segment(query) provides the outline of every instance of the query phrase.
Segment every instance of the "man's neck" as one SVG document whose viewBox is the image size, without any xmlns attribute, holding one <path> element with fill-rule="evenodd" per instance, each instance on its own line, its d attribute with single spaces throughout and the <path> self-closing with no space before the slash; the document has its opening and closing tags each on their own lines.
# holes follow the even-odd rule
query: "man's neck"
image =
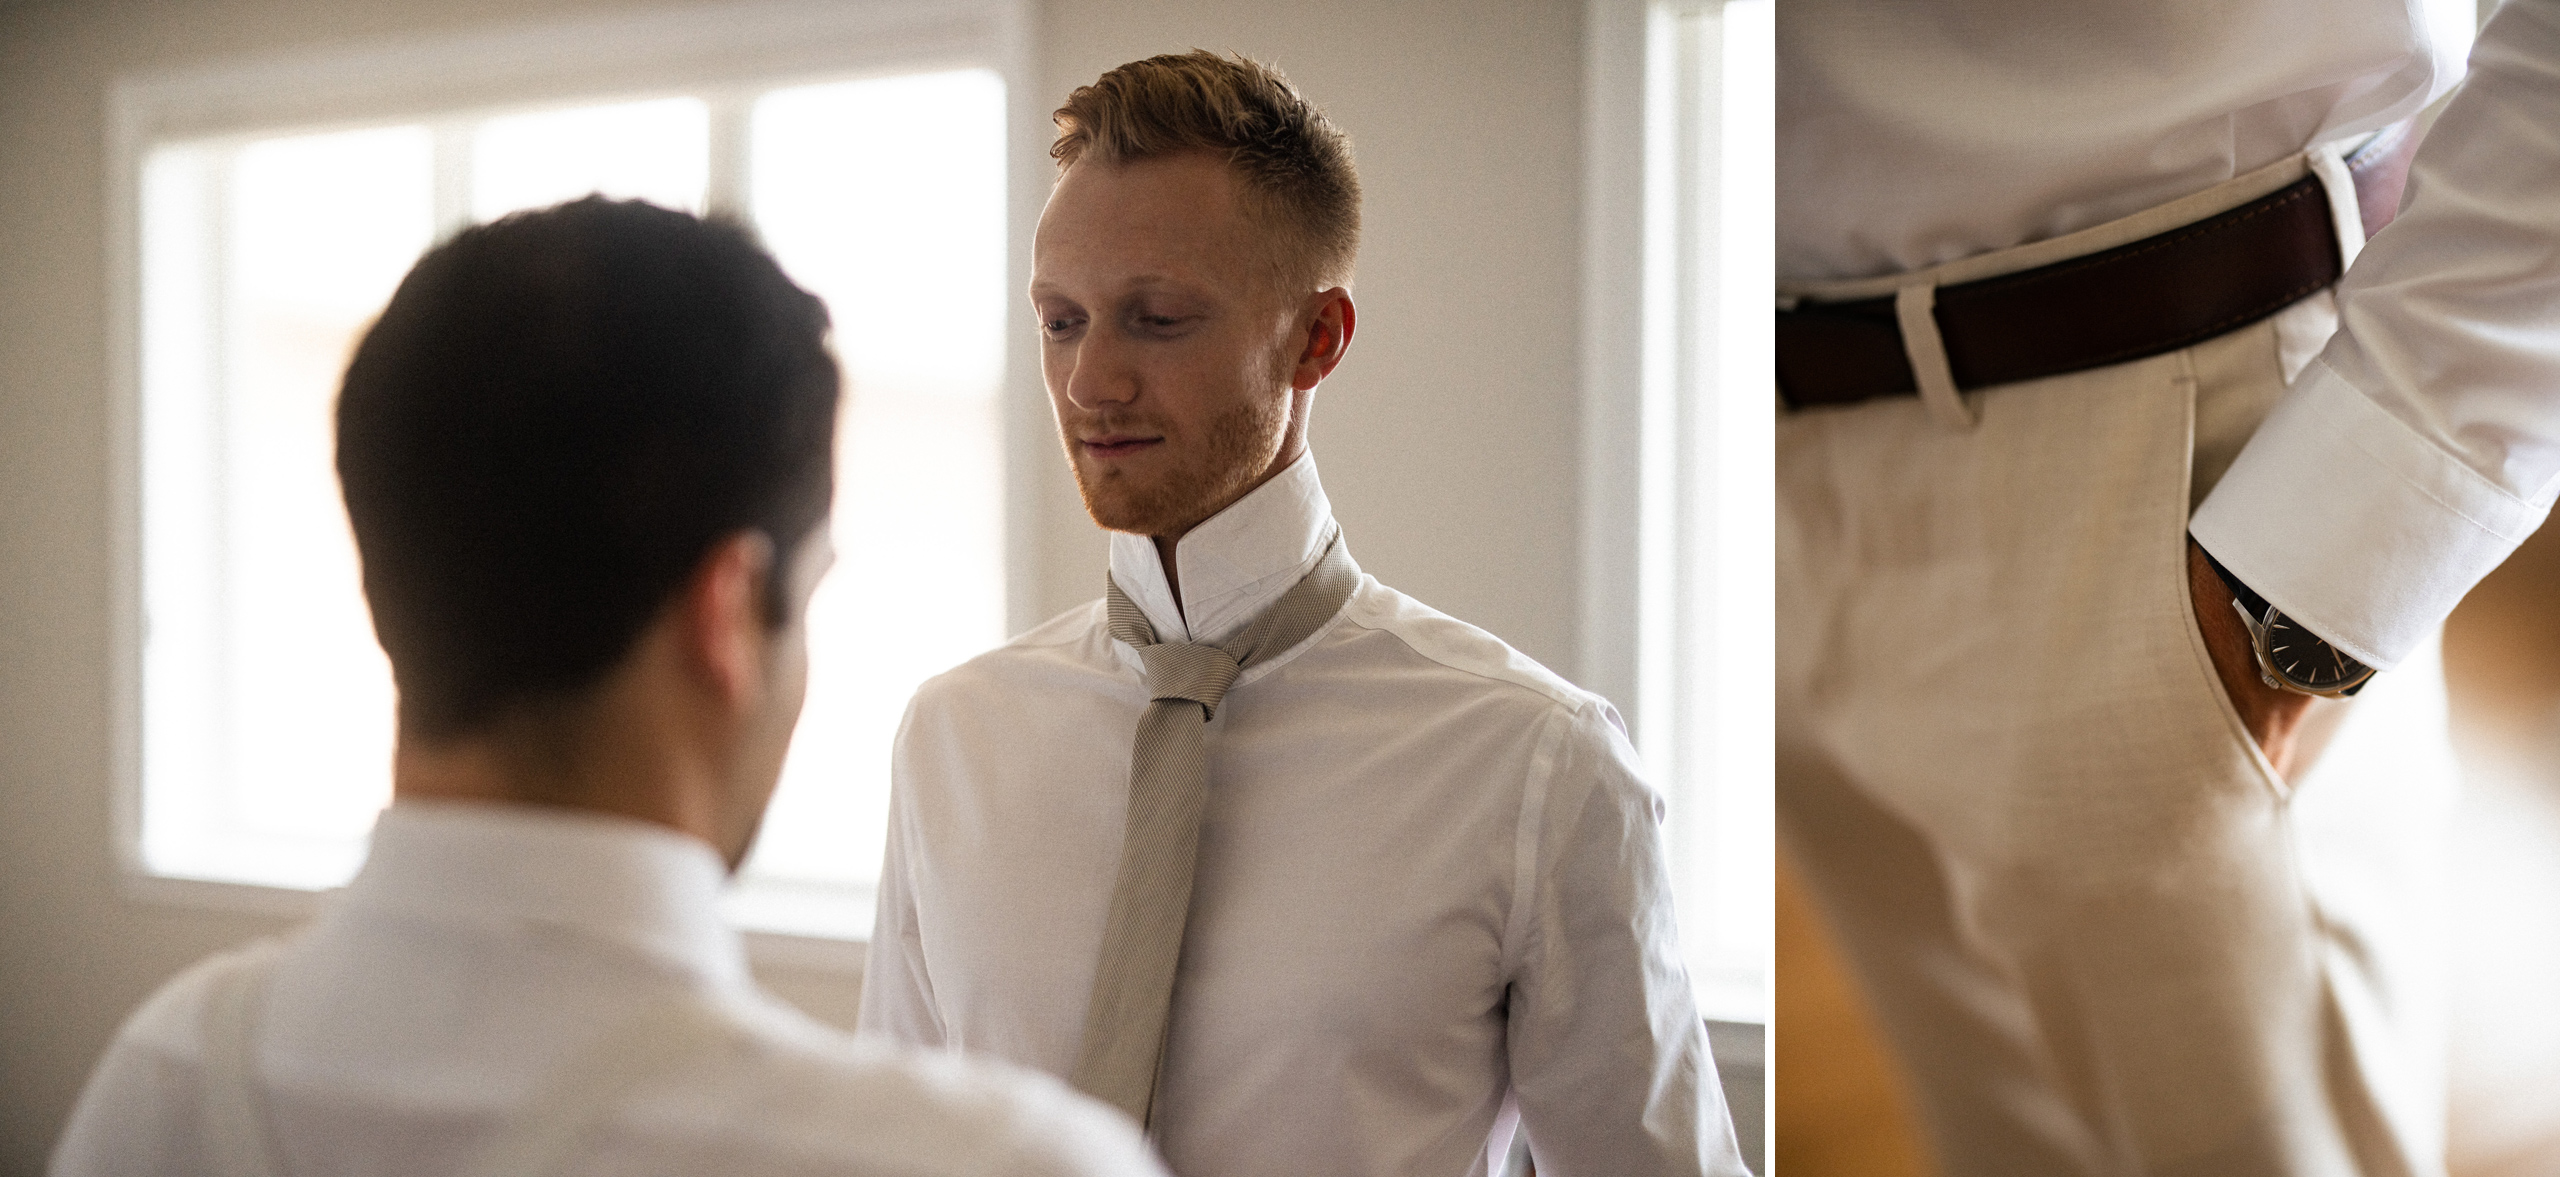
<svg viewBox="0 0 2560 1177">
<path fill-rule="evenodd" d="M 1180 535 L 1156 536 L 1152 538 L 1175 610 L 1187 622 L 1180 586 L 1176 553 Z"/>
<path fill-rule="evenodd" d="M 1185 535 L 1249 496 L 1296 463 L 1305 450 L 1302 431 L 1294 426 L 1284 440 L 1280 453 L 1265 470 L 1242 489 L 1194 522 L 1169 534 L 1151 536 L 1175 611 L 1188 624 L 1188 618 L 1180 586 L 1177 553 L 1178 544 Z"/>
<path fill-rule="evenodd" d="M 530 805 L 588 811 L 642 820 L 694 836 L 719 849 L 719 828 L 708 766 L 688 763 L 620 717 L 591 715 L 512 716 L 476 732 L 434 742 L 399 738 L 394 753 L 394 799 L 429 799 L 505 805 Z"/>
</svg>

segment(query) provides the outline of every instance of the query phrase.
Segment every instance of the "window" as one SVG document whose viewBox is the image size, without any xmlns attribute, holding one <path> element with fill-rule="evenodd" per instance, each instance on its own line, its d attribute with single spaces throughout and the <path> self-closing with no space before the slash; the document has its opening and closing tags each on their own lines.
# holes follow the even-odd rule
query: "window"
<svg viewBox="0 0 2560 1177">
<path fill-rule="evenodd" d="M 743 10 L 585 29 L 567 27 L 126 85 L 117 99 L 134 228 L 130 265 L 138 550 L 138 767 L 131 849 L 144 876 L 308 890 L 341 885 L 360 864 L 373 815 L 388 801 L 394 701 L 388 666 L 373 638 L 332 466 L 331 403 L 351 346 L 421 250 L 462 225 L 592 192 L 749 219 L 794 278 L 829 302 L 848 385 L 833 524 L 843 558 L 812 604 L 809 702 L 761 839 L 732 899 L 748 927 L 830 938 L 866 937 L 885 828 L 888 746 L 906 698 L 922 679 L 1000 642 L 1006 634 L 1006 433 L 999 407 L 1008 338 L 1006 8 Z"/>
<path fill-rule="evenodd" d="M 1687 964 L 1708 1017 L 1765 1023 L 1771 1003 L 1774 679 L 1774 380 L 1768 307 L 1773 287 L 1774 7 L 1772 0 L 1652 0 L 1641 5 L 1600 2 L 1594 8 L 1586 318 L 1587 464 L 1585 682 L 1624 704 L 1643 760 L 1671 802 L 1668 827 Z"/>
<path fill-rule="evenodd" d="M 1643 755 L 1663 768 L 1684 805 L 1670 826 L 1686 902 L 1683 937 L 1712 1015 L 1766 1021 L 1773 936 L 1774 643 L 1774 374 L 1768 293 L 1774 289 L 1774 0 L 1692 0 L 1655 6 L 1650 34 L 1648 88 L 1643 627 L 1647 635 L 1638 672 Z"/>
</svg>

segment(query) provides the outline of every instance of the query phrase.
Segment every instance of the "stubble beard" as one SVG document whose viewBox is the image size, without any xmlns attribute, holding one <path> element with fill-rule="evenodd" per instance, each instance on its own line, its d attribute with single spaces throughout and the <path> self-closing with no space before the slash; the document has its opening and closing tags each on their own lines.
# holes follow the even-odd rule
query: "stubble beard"
<svg viewBox="0 0 2560 1177">
<path fill-rule="evenodd" d="M 1153 536 L 1174 535 L 1188 530 L 1240 497 L 1280 453 L 1290 401 L 1289 397 L 1247 397 L 1210 420 L 1196 452 L 1182 457 L 1158 477 L 1149 478 L 1126 469 L 1108 470 L 1084 453 L 1076 438 L 1078 423 L 1063 423 L 1062 433 L 1083 503 L 1094 523 L 1108 530 Z M 1115 430 L 1152 431 L 1152 424 L 1140 418 L 1095 417 Z M 1169 447 L 1177 440 L 1169 433 L 1165 444 Z"/>
</svg>

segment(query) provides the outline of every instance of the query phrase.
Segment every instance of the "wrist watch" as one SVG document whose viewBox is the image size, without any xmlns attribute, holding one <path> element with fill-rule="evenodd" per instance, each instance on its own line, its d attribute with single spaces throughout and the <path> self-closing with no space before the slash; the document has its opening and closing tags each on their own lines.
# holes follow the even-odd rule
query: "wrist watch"
<svg viewBox="0 0 2560 1177">
<path fill-rule="evenodd" d="M 2251 635 L 2254 654 L 2262 679 L 2269 687 L 2300 694 L 2329 697 L 2352 696 L 2363 688 L 2376 671 L 2309 631 L 2258 595 L 2206 551 L 2205 558 L 2232 594 L 2232 607 L 2241 615 Z"/>
</svg>

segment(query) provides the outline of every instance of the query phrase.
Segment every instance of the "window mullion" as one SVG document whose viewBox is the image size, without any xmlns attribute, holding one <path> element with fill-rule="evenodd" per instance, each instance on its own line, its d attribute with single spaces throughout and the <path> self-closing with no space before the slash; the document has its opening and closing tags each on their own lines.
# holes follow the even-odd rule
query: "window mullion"
<svg viewBox="0 0 2560 1177">
<path fill-rule="evenodd" d="M 474 221 L 473 137 L 476 130 L 476 120 L 444 119 L 431 123 L 433 193 L 432 210 L 435 240 L 443 240 Z"/>
<path fill-rule="evenodd" d="M 707 175 L 706 212 L 730 216 L 748 224 L 753 222 L 751 179 L 752 158 L 751 121 L 756 94 L 742 91 L 725 91 L 702 95 L 709 115 L 708 135 L 710 156 Z"/>
<path fill-rule="evenodd" d="M 1676 99 L 1671 87 L 1672 29 L 1668 8 L 1658 3 L 1648 5 L 1645 15 L 1641 287 L 1637 634 L 1637 742 L 1648 768 L 1673 790 L 1685 774 L 1679 684 L 1682 659 L 1678 650 L 1680 567 L 1680 439 L 1673 323 L 1677 270 L 1669 247 L 1677 224 L 1677 195 L 1669 152 L 1676 124 L 1668 117 Z"/>
<path fill-rule="evenodd" d="M 1719 795 L 1725 761 L 1718 719 L 1724 712 L 1715 669 L 1726 655 L 1717 632 L 1716 587 L 1727 537 L 1718 525 L 1719 434 L 1708 374 L 1714 339 L 1709 271 L 1714 261 L 1714 227 L 1719 221 L 1708 127 L 1714 115 L 1707 60 L 1716 31 L 1702 6 L 1672 5 L 1667 10 L 1665 170 L 1671 205 L 1662 253 L 1668 271 L 1663 345 L 1673 406 L 1675 554 L 1672 650 L 1676 794 L 1688 807 L 1687 849 L 1696 889 L 1711 912 L 1721 905 L 1719 858 L 1712 849 L 1727 816 Z M 1707 949 L 1721 960 L 1730 929 L 1710 919 L 1715 934 Z"/>
<path fill-rule="evenodd" d="M 231 322 L 233 194 L 239 145 L 232 143 L 213 153 L 206 174 L 204 301 L 205 392 L 209 405 L 210 542 L 212 567 L 199 570 L 213 603 L 210 643 L 214 680 L 207 706 L 212 718 L 207 729 L 216 820 L 227 836 L 240 828 L 243 804 L 235 738 L 239 692 L 233 689 L 239 643 L 230 621 L 234 611 L 232 578 L 234 421 L 230 408 L 234 351 Z"/>
</svg>

